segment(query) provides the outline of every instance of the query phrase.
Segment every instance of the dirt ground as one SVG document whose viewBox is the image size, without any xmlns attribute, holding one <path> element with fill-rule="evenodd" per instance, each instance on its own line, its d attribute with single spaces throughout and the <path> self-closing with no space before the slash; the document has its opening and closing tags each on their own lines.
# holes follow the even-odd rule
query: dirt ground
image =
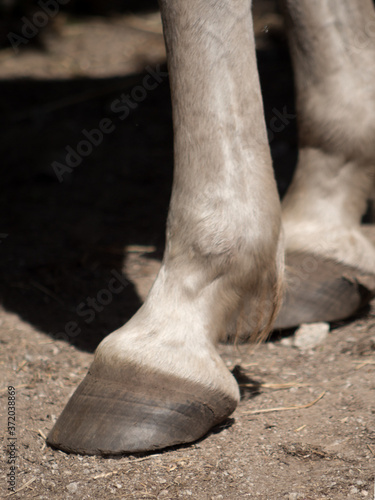
<svg viewBox="0 0 375 500">
<path fill-rule="evenodd" d="M 0 222 L 0 380 L 1 498 L 79 499 L 164 499 L 191 498 L 200 500 L 273 499 L 374 499 L 375 453 L 375 303 L 354 320 L 333 325 L 325 342 L 310 350 L 293 347 L 293 331 L 275 334 L 261 347 L 220 345 L 221 354 L 241 385 L 243 398 L 233 417 L 194 444 L 146 455 L 102 458 L 71 455 L 46 447 L 45 438 L 63 407 L 89 367 L 95 347 L 104 336 L 124 323 L 141 304 L 160 264 L 164 242 L 164 228 L 172 177 L 172 138 L 168 84 L 164 65 L 165 57 L 158 13 L 141 12 L 109 18 L 61 19 L 45 34 L 44 49 L 27 47 L 16 56 L 10 47 L 0 52 L 1 161 Z M 291 73 L 279 16 L 264 1 L 256 11 L 257 48 L 270 142 L 281 195 L 289 181 L 297 154 Z M 63 172 L 60 183 L 52 166 L 55 161 L 65 165 L 68 145 L 74 150 L 85 137 L 84 131 L 98 128 L 103 119 L 110 119 L 113 128 L 71 172 Z M 123 285 L 101 310 L 79 315 L 92 298 L 108 297 L 108 284 L 114 276 Z M 7 430 L 8 386 L 15 387 L 15 432 L 12 437 Z M 133 109 L 122 119 L 114 104 L 123 93 L 134 95 Z M 15 494 L 8 490 L 10 483 L 12 441 L 15 445 Z M 289 118 L 275 131 L 269 125 L 286 108 Z M 152 75 L 158 85 L 145 93 L 141 85 L 147 75 Z"/>
</svg>

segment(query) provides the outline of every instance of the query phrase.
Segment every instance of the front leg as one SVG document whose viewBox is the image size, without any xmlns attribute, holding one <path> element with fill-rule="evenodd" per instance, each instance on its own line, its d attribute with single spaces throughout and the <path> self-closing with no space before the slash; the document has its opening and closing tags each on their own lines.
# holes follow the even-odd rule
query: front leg
<svg viewBox="0 0 375 500">
<path fill-rule="evenodd" d="M 67 451 L 92 454 L 120 453 L 150 450 L 196 440 L 233 412 L 239 400 L 239 387 L 216 351 L 216 344 L 225 334 L 229 324 L 241 309 L 245 300 L 252 305 L 251 321 L 253 332 L 268 330 L 278 306 L 283 266 L 283 251 L 280 241 L 280 207 L 270 159 L 255 57 L 250 0 L 188 0 L 160 0 L 161 5 L 172 93 L 175 159 L 174 182 L 168 220 L 166 249 L 161 269 L 144 305 L 128 323 L 101 341 L 88 374 L 71 399 L 48 437 L 48 443 Z"/>
</svg>

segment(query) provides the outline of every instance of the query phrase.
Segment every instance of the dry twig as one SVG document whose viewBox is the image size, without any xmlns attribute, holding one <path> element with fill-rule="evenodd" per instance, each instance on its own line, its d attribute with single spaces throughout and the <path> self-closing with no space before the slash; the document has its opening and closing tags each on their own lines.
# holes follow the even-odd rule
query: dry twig
<svg viewBox="0 0 375 500">
<path fill-rule="evenodd" d="M 27 384 L 20 384 L 22 385 L 14 386 L 14 389 L 18 389 L 21 388 L 26 387 L 29 385 Z M 0 393 L 2 393 L 8 391 L 8 387 L 6 387 L 2 389 L 1 388 Z"/>
<path fill-rule="evenodd" d="M 356 370 L 358 370 L 362 368 L 367 365 L 371 365 L 374 364 L 375 366 L 375 360 L 367 360 L 362 362 L 355 361 L 357 362 L 354 363 L 359 363 L 359 364 L 356 368 Z"/>
<path fill-rule="evenodd" d="M 6 497 L 8 497 L 20 492 L 21 491 L 26 488 L 29 487 L 30 484 L 36 480 L 36 477 L 34 477 L 26 483 L 20 488 L 6 495 Z"/>
<path fill-rule="evenodd" d="M 42 430 L 38 429 L 38 433 L 45 441 L 47 438 L 45 435 Z"/>
<path fill-rule="evenodd" d="M 252 414 L 267 413 L 280 411 L 295 410 L 308 408 L 312 406 L 317 403 L 320 399 L 322 399 L 325 394 L 324 390 L 321 395 L 318 398 L 311 402 L 307 404 L 303 405 L 299 405 L 288 407 L 283 407 L 266 409 L 262 409 L 244 412 L 244 414 Z"/>
<path fill-rule="evenodd" d="M 309 384 L 294 382 L 290 382 L 292 383 L 264 383 L 260 384 L 260 387 L 277 390 L 284 389 L 292 388 L 293 387 L 304 387 L 308 385 Z M 253 387 L 254 384 L 249 383 L 249 384 L 245 383 L 243 384 L 239 384 L 240 387 Z"/>
</svg>

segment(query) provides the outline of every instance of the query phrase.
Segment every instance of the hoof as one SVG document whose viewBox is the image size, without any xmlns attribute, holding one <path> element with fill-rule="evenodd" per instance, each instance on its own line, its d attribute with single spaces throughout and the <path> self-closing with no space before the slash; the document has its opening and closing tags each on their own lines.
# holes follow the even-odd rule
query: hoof
<svg viewBox="0 0 375 500">
<path fill-rule="evenodd" d="M 64 451 L 92 455 L 120 454 L 150 451 L 184 443 L 193 442 L 206 434 L 211 428 L 225 419 L 234 411 L 238 402 L 212 389 L 189 381 L 150 372 L 140 373 L 139 369 L 128 368 L 126 377 L 121 377 L 123 381 L 103 379 L 88 373 L 69 401 L 47 438 L 47 443 Z"/>
<path fill-rule="evenodd" d="M 345 319 L 351 316 L 368 303 L 375 295 L 375 275 L 366 274 L 357 269 L 323 257 L 301 252 L 295 252 L 286 255 L 286 284 L 282 306 L 273 328 L 276 329 L 291 328 L 304 323 L 318 322 L 322 321 L 329 322 Z"/>
</svg>

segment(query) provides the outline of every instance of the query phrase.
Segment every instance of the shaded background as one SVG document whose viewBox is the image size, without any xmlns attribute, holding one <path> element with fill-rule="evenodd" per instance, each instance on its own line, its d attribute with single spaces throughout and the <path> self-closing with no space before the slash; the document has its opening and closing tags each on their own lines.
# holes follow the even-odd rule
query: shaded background
<svg viewBox="0 0 375 500">
<path fill-rule="evenodd" d="M 132 109 L 128 117 L 122 121 L 111 109 L 112 102 L 141 84 L 148 71 L 166 63 L 160 21 L 155 1 L 105 2 L 71 2 L 16 54 L 6 38 L 9 32 L 22 34 L 22 15 L 32 20 L 36 3 L 26 2 L 9 3 L 1 24 L 2 48 L 0 55 L 1 162 L 0 221 L 0 299 L 4 309 L 14 312 L 40 330 L 68 340 L 83 349 L 93 350 L 103 337 L 123 324 L 139 307 L 156 272 L 163 252 L 165 224 L 171 187 L 173 163 L 171 110 L 168 82 L 166 78 Z M 267 124 L 286 108 L 288 113 L 294 113 L 292 76 L 281 17 L 272 1 L 258 1 L 253 5 L 259 67 Z M 63 182 L 59 182 L 51 165 L 54 161 L 65 162 L 67 144 L 74 149 L 84 137 L 81 131 L 95 129 L 103 118 L 110 118 L 116 127 L 71 174 L 65 174 Z M 270 133 L 270 142 L 280 193 L 284 193 L 290 179 L 296 159 L 296 120 L 290 120 L 280 131 Z M 89 323 L 77 314 L 77 307 L 107 289 L 114 270 L 126 276 L 127 284 Z M 79 335 L 66 335 L 66 324 L 73 320 L 81 331 Z"/>
</svg>

